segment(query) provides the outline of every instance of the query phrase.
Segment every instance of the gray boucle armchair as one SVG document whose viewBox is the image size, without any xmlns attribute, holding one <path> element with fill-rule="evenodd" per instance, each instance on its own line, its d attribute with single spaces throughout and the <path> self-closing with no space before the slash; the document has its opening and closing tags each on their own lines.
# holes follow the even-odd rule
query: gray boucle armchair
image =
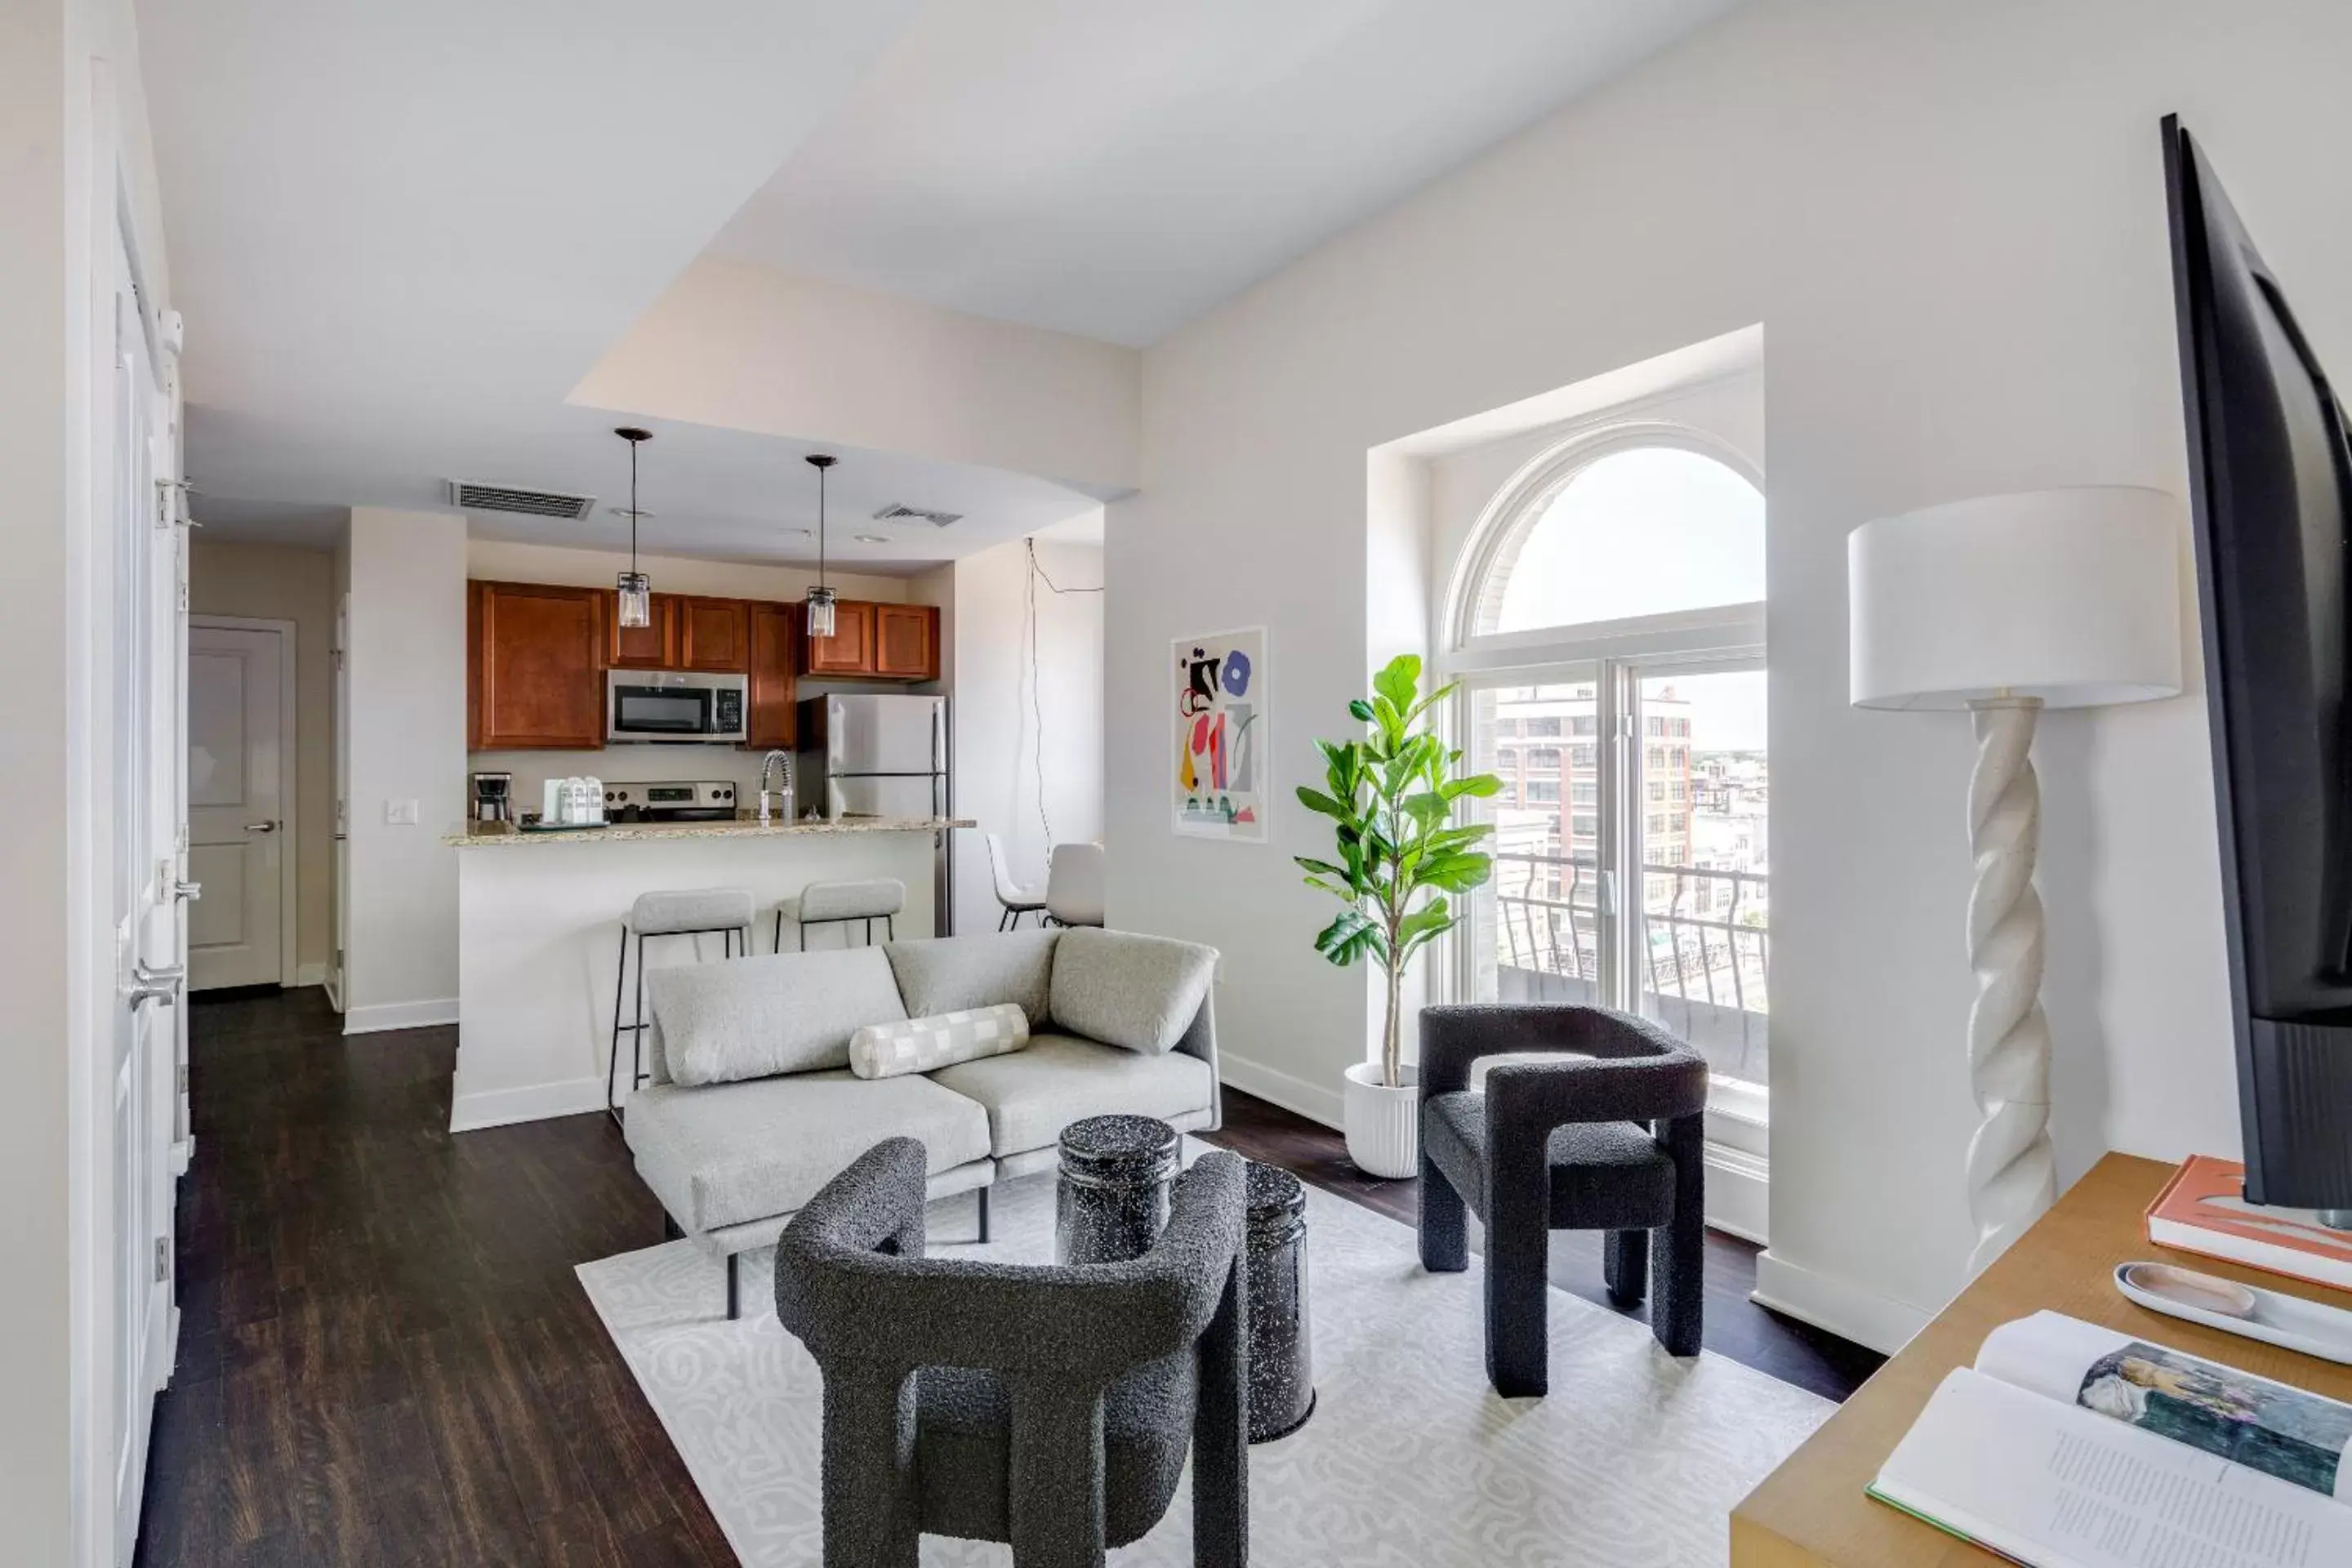
<svg viewBox="0 0 2352 1568">
<path fill-rule="evenodd" d="M 1078 1568 L 1141 1536 L 1163 1516 L 1192 1449 L 1194 1563 L 1202 1568 L 1242 1568 L 1246 1563 L 1246 1329 L 1244 1162 L 1213 1152 L 1176 1180 L 1169 1224 L 1150 1254 L 1114 1265 L 1038 1267 L 923 1257 L 926 1154 L 919 1142 L 895 1137 L 864 1153 L 788 1222 L 778 1247 L 775 1288 L 778 1319 L 809 1348 L 824 1373 L 823 1561 L 831 1568 L 913 1568 L 921 1532 L 1010 1543 L 1019 1568 Z"/>
<path fill-rule="evenodd" d="M 1664 1243 L 1651 1318 L 1655 1339 L 1673 1355 L 1696 1355 L 1701 1344 L 1704 1249 L 1703 1118 L 1708 1073 L 1701 1056 L 1647 1020 L 1606 1009 L 1568 1005 L 1510 1004 L 1424 1007 L 1420 1016 L 1421 1132 L 1420 1247 L 1426 1269 L 1458 1272 L 1468 1266 L 1465 1202 L 1486 1224 L 1486 1338 L 1489 1379 L 1503 1396 L 1542 1395 L 1548 1387 L 1548 1247 L 1551 1229 L 1607 1230 L 1603 1272 L 1612 1300 L 1628 1307 L 1643 1297 L 1651 1231 Z M 1483 1056 L 1536 1052 L 1574 1053 L 1559 1061 L 1496 1063 L 1479 1092 L 1468 1089 L 1472 1063 Z"/>
</svg>

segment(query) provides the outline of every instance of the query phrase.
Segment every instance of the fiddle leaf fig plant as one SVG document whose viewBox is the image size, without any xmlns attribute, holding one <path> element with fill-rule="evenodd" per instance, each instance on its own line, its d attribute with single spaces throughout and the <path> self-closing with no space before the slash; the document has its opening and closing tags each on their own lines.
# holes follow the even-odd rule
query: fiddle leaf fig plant
<svg viewBox="0 0 2352 1568">
<path fill-rule="evenodd" d="M 1349 712 L 1367 727 L 1363 737 L 1317 742 L 1327 764 L 1325 788 L 1299 787 L 1300 802 L 1335 823 L 1337 859 L 1295 857 L 1309 885 L 1330 894 L 1348 906 L 1315 938 L 1315 948 L 1337 966 L 1369 959 L 1383 966 L 1387 980 L 1382 1084 L 1402 1086 L 1400 997 L 1402 975 L 1418 952 L 1459 922 L 1456 899 L 1487 880 L 1491 858 L 1475 847 L 1493 831 L 1490 824 L 1454 822 L 1457 801 L 1496 795 L 1501 782 L 1491 774 L 1456 774 L 1463 754 L 1427 729 L 1427 715 L 1454 687 L 1419 696 L 1422 660 L 1402 654 L 1375 677 L 1373 696 L 1350 701 Z"/>
</svg>

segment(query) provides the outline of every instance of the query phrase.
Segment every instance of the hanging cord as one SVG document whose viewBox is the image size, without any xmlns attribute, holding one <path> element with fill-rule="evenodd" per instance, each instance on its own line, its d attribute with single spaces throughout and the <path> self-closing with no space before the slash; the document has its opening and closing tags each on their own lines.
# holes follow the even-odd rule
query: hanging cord
<svg viewBox="0 0 2352 1568">
<path fill-rule="evenodd" d="M 638 481 L 638 441 L 632 440 L 628 442 L 631 464 L 630 514 L 631 538 L 631 575 L 637 574 Z"/>
<path fill-rule="evenodd" d="M 1104 586 L 1076 586 L 1066 588 L 1055 584 L 1037 559 L 1034 538 L 1025 541 L 1028 572 L 1024 585 L 1024 613 L 1027 632 L 1030 701 L 1035 734 L 1034 762 L 1038 812 L 1049 858 L 1055 842 L 1045 801 L 1045 776 L 1043 761 L 1045 744 L 1038 644 L 1037 585 L 1040 581 L 1055 595 L 1104 593 Z"/>
<path fill-rule="evenodd" d="M 824 588 L 826 574 L 825 531 L 825 510 L 827 465 L 817 465 L 820 478 L 820 569 L 819 586 Z"/>
</svg>

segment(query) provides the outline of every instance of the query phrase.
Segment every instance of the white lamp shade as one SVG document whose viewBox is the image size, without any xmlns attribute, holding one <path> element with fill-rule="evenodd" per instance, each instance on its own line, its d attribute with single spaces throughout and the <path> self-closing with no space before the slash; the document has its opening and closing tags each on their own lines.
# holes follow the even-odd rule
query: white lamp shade
<svg viewBox="0 0 2352 1568">
<path fill-rule="evenodd" d="M 2032 698 L 2052 708 L 2123 703 L 2178 695 L 2181 686 L 2179 590 L 2179 508 L 2172 496 L 2147 489 L 2079 487 L 1979 498 L 1866 523 L 1849 536 L 1851 700 L 1857 706 L 1885 709 L 1957 709 L 2000 696 Z"/>
</svg>

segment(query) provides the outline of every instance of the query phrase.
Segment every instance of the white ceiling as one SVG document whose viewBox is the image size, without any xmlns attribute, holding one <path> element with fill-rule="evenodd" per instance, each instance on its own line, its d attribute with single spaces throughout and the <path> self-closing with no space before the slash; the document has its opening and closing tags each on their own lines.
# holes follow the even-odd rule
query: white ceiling
<svg viewBox="0 0 2352 1568">
<path fill-rule="evenodd" d="M 301 0 L 136 0 L 176 303 L 187 320 L 188 469 L 213 535 L 326 544 L 351 504 L 440 510 L 452 478 L 599 495 L 586 524 L 475 514 L 484 536 L 611 546 L 626 463 L 610 427 L 647 419 L 564 402 L 586 373 L 705 247 L 974 313 L 1143 344 L 1737 0 L 703 0 L 666 7 L 614 0 L 421 0 L 366 6 Z M 1047 480 L 901 454 L 843 452 L 834 534 L 889 533 L 887 546 L 841 542 L 835 558 L 866 570 L 909 570 L 1095 510 L 1096 500 Z M 649 548 L 734 560 L 814 560 L 814 542 L 782 531 L 814 522 L 803 444 L 767 436 L 669 424 L 645 457 Z M 968 513 L 954 530 L 866 521 L 888 500 Z"/>
<path fill-rule="evenodd" d="M 1339 232 L 1734 6 L 1728 0 L 935 0 L 723 231 L 717 247 L 747 259 L 979 314 L 1141 347 Z"/>
</svg>

